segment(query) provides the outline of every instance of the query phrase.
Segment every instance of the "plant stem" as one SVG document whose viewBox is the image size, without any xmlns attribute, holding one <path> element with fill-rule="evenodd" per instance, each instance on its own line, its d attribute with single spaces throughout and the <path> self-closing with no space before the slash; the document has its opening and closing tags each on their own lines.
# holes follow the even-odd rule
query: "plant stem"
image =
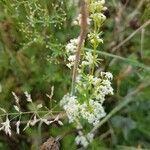
<svg viewBox="0 0 150 150">
<path fill-rule="evenodd" d="M 50 111 L 46 110 L 48 111 L 32 111 L 22 112 L 8 113 L 1 114 L 0 117 L 6 116 L 6 115 L 10 116 L 19 115 L 23 115 L 35 113 L 48 113 Z M 56 112 L 60 112 L 58 111 L 53 111 Z"/>
<path fill-rule="evenodd" d="M 144 23 L 144 24 L 131 34 L 129 35 L 131 36 L 129 36 L 119 44 L 115 47 L 112 49 L 112 52 L 116 51 L 118 49 L 128 41 L 137 33 L 147 26 L 150 25 L 150 18 L 148 21 Z"/>
</svg>

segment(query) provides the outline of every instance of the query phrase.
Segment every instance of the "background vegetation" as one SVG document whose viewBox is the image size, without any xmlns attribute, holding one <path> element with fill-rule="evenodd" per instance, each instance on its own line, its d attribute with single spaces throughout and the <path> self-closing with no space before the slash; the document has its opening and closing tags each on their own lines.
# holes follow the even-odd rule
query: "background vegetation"
<svg viewBox="0 0 150 150">
<path fill-rule="evenodd" d="M 54 95 L 51 104 L 53 109 L 59 111 L 58 104 L 63 95 L 69 91 L 71 83 L 71 71 L 65 66 L 66 60 L 65 44 L 72 38 L 76 37 L 79 33 L 79 28 L 71 24 L 77 15 L 78 5 L 76 1 L 70 0 L 12 0 L 1 0 L 0 3 L 0 107 L 6 108 L 10 112 L 14 112 L 13 103 L 14 105 L 14 99 L 11 93 L 13 91 L 20 97 L 22 110 L 30 110 L 31 106 L 27 105 L 23 92 L 28 90 L 31 94 L 35 104 L 42 103 L 47 106 L 49 101 L 46 93 L 50 95 L 52 86 L 54 86 Z M 105 2 L 108 9 L 105 13 L 107 20 L 103 27 L 103 31 L 104 44 L 98 48 L 99 54 L 103 60 L 96 70 L 98 71 L 103 70 L 112 72 L 114 76 L 113 84 L 115 95 L 107 98 L 105 104 L 106 112 L 111 115 L 104 122 L 99 129 L 96 135 L 94 142 L 90 145 L 89 149 L 97 150 L 104 149 L 132 150 L 137 149 L 150 149 L 150 99 L 149 101 L 150 93 L 150 25 L 150 0 L 110 0 Z M 19 135 L 16 134 L 14 128 L 13 137 L 8 137 L 2 131 L 0 134 L 0 149 L 35 149 L 50 136 L 56 137 L 65 134 L 60 143 L 62 149 L 77 149 L 74 140 L 77 131 L 71 125 L 67 123 L 67 119 L 62 118 L 64 125 L 61 126 L 56 123 L 50 126 L 43 125 L 40 129 L 38 125 L 26 130 Z M 25 120 L 30 119 L 26 115 Z M 21 128 L 25 125 L 22 123 Z"/>
</svg>

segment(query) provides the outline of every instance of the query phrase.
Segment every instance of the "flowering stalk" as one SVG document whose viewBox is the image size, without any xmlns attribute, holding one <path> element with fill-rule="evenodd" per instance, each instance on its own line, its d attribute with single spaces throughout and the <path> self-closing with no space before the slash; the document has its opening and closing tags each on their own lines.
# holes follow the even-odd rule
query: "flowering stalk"
<svg viewBox="0 0 150 150">
<path fill-rule="evenodd" d="M 97 55 L 96 51 L 101 42 L 102 44 L 104 40 L 99 37 L 102 33 L 100 30 L 103 23 L 106 18 L 103 14 L 103 11 L 107 9 L 104 6 L 105 1 L 103 0 L 98 1 L 94 0 L 84 1 L 81 5 L 81 10 L 79 15 L 77 19 L 74 23 L 77 25 L 80 25 L 81 30 L 79 38 L 70 40 L 70 43 L 67 44 L 66 49 L 68 55 L 68 59 L 69 63 L 66 65 L 71 69 L 74 65 L 73 71 L 72 86 L 72 90 L 71 94 L 66 94 L 60 102 L 60 106 L 65 110 L 70 122 L 75 124 L 76 128 L 80 127 L 84 124 L 81 124 L 81 119 L 86 121 L 93 126 L 96 126 L 99 122 L 101 118 L 105 117 L 106 114 L 103 105 L 106 95 L 113 95 L 113 89 L 111 86 L 111 81 L 113 77 L 110 72 L 100 72 L 98 76 L 94 74 L 96 66 L 98 66 L 100 60 Z M 90 133 L 84 134 L 80 132 L 76 139 L 76 143 L 84 146 L 85 147 L 91 142 L 93 138 L 93 134 Z M 81 48 L 83 43 L 85 39 L 85 34 L 87 30 L 87 25 L 89 25 L 89 31 L 87 40 L 91 45 L 94 51 L 86 51 L 81 52 Z M 85 15 L 85 10 L 83 11 L 84 8 L 88 9 L 89 16 L 87 16 L 87 12 Z M 84 6 L 86 2 L 86 7 Z M 78 70 L 78 75 L 76 74 Z M 81 58 L 80 56 L 81 53 Z"/>
<path fill-rule="evenodd" d="M 73 95 L 74 91 L 74 86 L 76 78 L 78 65 L 79 65 L 80 57 L 81 49 L 85 39 L 87 31 L 88 25 L 87 20 L 88 16 L 87 5 L 85 1 L 86 0 L 80 0 L 80 8 L 81 20 L 80 24 L 81 28 L 79 39 L 77 48 L 76 53 L 75 61 L 73 70 L 72 81 L 72 92 L 71 92 Z"/>
<path fill-rule="evenodd" d="M 100 59 L 98 57 L 97 52 L 98 46 L 104 41 L 100 37 L 102 33 L 101 28 L 106 18 L 103 14 L 103 11 L 107 9 L 104 6 L 105 0 L 80 0 L 80 13 L 78 17 L 74 22 L 75 24 L 80 26 L 80 33 L 79 37 L 75 39 L 71 39 L 70 42 L 66 46 L 66 52 L 68 56 L 68 60 L 67 67 L 73 70 L 72 79 L 71 93 L 64 95 L 60 102 L 60 106 L 64 109 L 66 113 L 70 123 L 73 123 L 77 129 L 82 129 L 82 131 L 80 130 L 75 140 L 77 144 L 83 145 L 85 148 L 92 141 L 94 137 L 93 133 L 85 131 L 82 133 L 85 123 L 89 123 L 91 127 L 95 127 L 99 124 L 100 120 L 106 116 L 106 113 L 104 109 L 103 104 L 107 95 L 113 95 L 113 89 L 111 86 L 111 81 L 113 77 L 110 72 L 100 72 L 96 77 L 95 72 L 96 68 L 99 64 Z M 49 115 L 52 115 L 53 109 L 46 108 L 45 112 L 42 104 L 36 105 L 33 104 L 31 96 L 28 92 L 24 92 L 25 97 L 27 102 L 32 106 L 33 110 L 26 112 L 22 112 L 19 103 L 19 99 L 13 91 L 13 95 L 15 99 L 15 106 L 14 104 L 15 113 L 7 113 L 2 107 L 0 110 L 4 112 L 1 116 L 6 116 L 6 120 L 2 123 L 1 122 L 0 130 L 4 130 L 6 134 L 11 135 L 11 129 L 10 122 L 16 118 L 18 118 L 16 124 L 16 131 L 19 135 L 20 131 L 19 128 L 21 121 L 21 117 L 26 114 L 30 114 L 30 119 L 25 126 L 24 130 L 29 127 L 33 126 L 39 122 L 49 125 L 54 122 L 56 122 L 61 125 L 64 124 L 59 120 L 59 116 L 52 120 L 47 119 Z M 87 49 L 84 50 L 84 45 L 85 40 L 90 44 L 93 50 L 92 52 Z M 52 93 L 46 96 L 51 99 L 53 95 L 53 87 L 52 89 Z M 15 114 L 15 117 L 11 119 L 9 118 Z M 44 116 L 40 116 L 44 113 Z M 88 34 L 87 39 L 86 34 Z"/>
</svg>

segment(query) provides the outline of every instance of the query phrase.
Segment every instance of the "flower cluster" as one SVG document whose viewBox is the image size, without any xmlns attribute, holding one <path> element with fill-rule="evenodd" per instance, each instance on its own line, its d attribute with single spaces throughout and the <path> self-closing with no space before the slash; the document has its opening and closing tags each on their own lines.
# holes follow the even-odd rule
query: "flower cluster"
<svg viewBox="0 0 150 150">
<path fill-rule="evenodd" d="M 96 55 L 96 50 L 100 43 L 103 43 L 103 39 L 99 37 L 103 34 L 102 33 L 100 30 L 101 27 L 106 18 L 104 14 L 102 13 L 108 8 L 104 7 L 105 0 L 101 0 L 99 1 L 90 1 L 92 2 L 88 3 L 89 13 L 89 17 L 87 18 L 87 22 L 91 27 L 89 30 L 88 36 L 87 36 L 91 45 L 93 48 L 93 52 L 91 51 L 86 52 L 83 54 L 82 55 L 82 62 L 80 66 L 88 66 L 91 68 L 92 65 L 98 65 L 99 62 L 98 55 Z M 71 70 L 71 68 L 74 64 L 75 60 L 75 54 L 77 47 L 79 39 L 79 38 L 75 39 L 71 39 L 69 43 L 66 46 L 66 51 L 68 58 L 69 63 L 67 63 L 67 65 Z M 81 18 L 82 14 L 79 14 L 77 18 L 74 22 L 75 25 L 81 25 Z"/>
<path fill-rule="evenodd" d="M 85 103 L 81 105 L 81 114 L 83 118 L 88 120 L 89 123 L 94 125 L 98 124 L 99 120 L 103 117 L 104 117 L 106 113 L 105 113 L 104 109 L 101 104 L 101 103 L 98 102 L 90 99 L 88 104 Z"/>
<path fill-rule="evenodd" d="M 88 31 L 87 40 L 92 48 L 92 50 L 90 51 L 84 48 L 83 44 L 85 40 L 82 36 L 82 29 L 79 38 L 71 39 L 70 41 L 66 46 L 67 59 L 68 63 L 66 64 L 71 70 L 75 63 L 76 62 L 80 62 L 77 65 L 77 78 L 75 75 L 75 80 L 73 86 L 73 93 L 64 95 L 60 102 L 60 106 L 64 109 L 69 119 L 69 123 L 76 123 L 77 126 L 80 121 L 88 122 L 92 126 L 96 126 L 100 121 L 106 114 L 104 109 L 103 104 L 107 95 L 113 95 L 113 89 L 111 85 L 111 80 L 113 79 L 113 75 L 109 72 L 100 72 L 99 75 L 95 76 L 95 69 L 98 65 L 100 60 L 96 52 L 98 47 L 104 41 L 101 37 L 102 33 L 100 30 L 106 18 L 102 12 L 107 9 L 104 6 L 105 0 L 98 0 L 100 1 L 93 0 L 85 1 L 87 4 L 87 8 L 85 7 L 84 9 L 88 9 L 89 13 L 85 14 L 81 11 L 78 17 L 74 23 L 82 28 L 87 28 L 83 25 L 85 20 L 90 27 Z M 33 126 L 39 122 L 48 125 L 56 121 L 60 125 L 64 125 L 59 119 L 59 114 L 54 118 L 54 117 L 50 108 L 45 107 L 41 104 L 35 104 L 32 99 L 31 95 L 27 92 L 23 92 L 26 98 L 26 101 L 29 105 L 30 111 L 24 113 L 21 109 L 19 97 L 12 91 L 15 101 L 14 109 L 15 113 L 10 114 L 4 109 L 0 107 L 0 110 L 4 113 L 1 115 L 6 117 L 4 122 L 0 123 L 0 131 L 3 130 L 7 135 L 11 136 L 11 127 L 10 122 L 15 120 L 16 129 L 16 133 L 19 134 L 22 115 L 29 114 L 31 115 L 25 126 L 23 130 L 26 130 L 28 127 Z M 84 146 L 85 148 L 94 139 L 94 135 L 90 133 L 86 134 L 80 134 L 75 138 L 76 143 Z M 30 21 L 29 26 L 32 30 L 36 27 L 37 23 L 35 19 L 35 13 L 37 10 L 33 13 L 31 8 L 30 10 L 31 16 L 26 19 Z M 30 39 L 34 37 L 34 42 L 43 42 L 43 38 L 41 39 L 39 35 L 35 32 L 33 37 L 29 37 L 31 32 L 30 30 L 26 36 Z M 43 23 L 48 23 L 50 19 L 39 18 Z M 49 96 L 47 93 L 47 97 L 51 100 L 53 93 L 54 88 L 52 86 L 52 92 Z M 81 55 L 81 61 L 76 60 L 76 54 Z M 49 27 L 49 24 L 42 24 L 43 27 Z M 41 13 L 45 11 L 45 9 L 40 9 L 40 6 L 38 10 L 41 10 Z M 77 50 L 81 49 L 81 54 L 76 52 Z M 11 115 L 15 115 L 17 116 L 12 119 Z M 53 118 L 49 119 L 50 113 L 53 117 Z M 0 93 L 2 90 L 1 83 L 0 85 Z M 29 30 L 28 27 L 23 30 L 25 31 Z M 49 49 L 49 44 L 45 46 Z M 25 26 L 25 23 L 21 25 Z M 73 68 L 76 70 L 76 67 Z M 83 17 L 87 17 L 86 19 Z M 82 49 L 79 48 L 82 47 Z"/>
<path fill-rule="evenodd" d="M 82 66 L 87 66 L 91 67 L 93 62 L 93 56 L 91 52 L 86 52 L 84 60 L 82 62 Z M 96 59 L 98 57 L 96 54 Z"/>
<path fill-rule="evenodd" d="M 82 146 L 87 147 L 90 141 L 91 143 L 93 140 L 94 135 L 90 133 L 89 132 L 86 136 L 82 135 L 78 135 L 75 140 L 75 142 L 79 145 L 84 145 Z"/>
<path fill-rule="evenodd" d="M 80 118 L 82 118 L 88 121 L 89 123 L 94 125 L 95 126 L 98 122 L 99 124 L 100 119 L 104 117 L 105 115 L 106 114 L 102 105 L 105 99 L 105 96 L 108 95 L 112 95 L 113 93 L 113 89 L 111 86 L 112 74 L 109 72 L 101 72 L 100 77 L 95 77 L 91 75 L 83 76 L 81 73 L 78 77 L 76 83 L 76 89 L 75 87 L 76 92 L 76 96 L 72 96 L 68 94 L 64 96 L 62 100 L 60 101 L 60 105 L 63 107 L 66 112 L 70 122 L 73 122 Z"/>
<path fill-rule="evenodd" d="M 79 114 L 79 107 L 80 107 L 79 103 L 76 98 L 75 96 L 71 96 L 68 94 L 64 96 L 60 102 L 60 106 L 62 106 L 66 112 L 69 119 L 69 122 L 73 122 L 78 118 Z"/>
<path fill-rule="evenodd" d="M 82 48 L 83 49 L 81 53 L 81 60 L 78 67 L 78 75 L 75 82 L 74 88 L 74 92 L 70 94 L 65 95 L 60 102 L 60 106 L 64 109 L 69 119 L 69 122 L 77 122 L 83 119 L 94 126 L 96 126 L 99 122 L 101 118 L 105 117 L 106 114 L 104 109 L 103 104 L 107 95 L 112 95 L 113 93 L 113 89 L 111 85 L 111 80 L 113 79 L 113 75 L 109 72 L 101 72 L 96 76 L 94 75 L 95 69 L 98 65 L 100 60 L 96 52 L 98 47 L 102 42 L 103 44 L 103 40 L 100 36 L 102 35 L 102 31 L 100 31 L 101 27 L 103 24 L 106 18 L 103 13 L 103 11 L 107 10 L 105 6 L 104 8 L 105 0 L 101 0 L 97 1 L 95 0 L 91 0 L 93 1 L 86 1 L 87 3 L 87 7 L 89 12 L 89 16 L 87 19 L 89 27 L 90 25 L 88 36 L 87 34 L 87 39 L 92 47 L 93 50 L 90 51 L 86 49 Z M 69 41 L 71 42 L 67 44 L 66 49 L 67 54 L 69 63 L 66 65 L 70 68 L 73 66 L 76 60 L 75 53 L 77 49 L 78 43 L 78 39 L 73 39 Z M 85 147 L 92 141 L 93 137 L 93 136 L 86 134 L 88 135 L 81 135 L 77 136 L 75 140 L 77 144 L 81 144 Z M 78 18 L 74 21 L 75 26 L 76 25 L 80 25 L 81 27 L 82 19 L 82 14 L 79 14 Z"/>
<path fill-rule="evenodd" d="M 4 130 L 7 136 L 7 133 L 10 137 L 11 136 L 11 132 L 10 121 L 8 118 L 8 115 L 6 118 L 6 121 L 0 124 L 3 126 L 0 127 L 0 131 L 3 130 Z"/>
<path fill-rule="evenodd" d="M 68 66 L 71 70 L 71 68 L 74 64 L 75 58 L 75 53 L 77 48 L 78 42 L 78 38 L 76 39 L 71 39 L 70 41 L 66 46 L 66 50 L 68 57 L 69 64 L 68 62 L 67 64 L 67 68 Z"/>
<path fill-rule="evenodd" d="M 76 21 L 75 19 L 73 23 L 75 25 L 81 25 L 81 20 L 82 14 L 79 14 L 77 18 L 76 17 Z M 90 25 L 91 19 L 89 18 L 87 18 L 87 24 Z"/>
</svg>

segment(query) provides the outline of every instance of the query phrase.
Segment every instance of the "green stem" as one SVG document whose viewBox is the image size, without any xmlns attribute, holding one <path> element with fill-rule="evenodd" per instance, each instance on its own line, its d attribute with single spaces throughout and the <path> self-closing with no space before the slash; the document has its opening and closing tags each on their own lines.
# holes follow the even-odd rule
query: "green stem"
<svg viewBox="0 0 150 150">
<path fill-rule="evenodd" d="M 92 76 L 94 73 L 95 64 L 96 58 L 96 49 L 97 47 L 95 41 L 94 43 L 94 47 L 93 45 L 94 50 L 93 53 L 93 57 L 92 70 Z"/>
<path fill-rule="evenodd" d="M 97 37 L 94 37 L 94 41 L 93 48 L 94 49 L 93 53 L 93 57 L 92 70 L 92 76 L 94 73 L 95 63 L 96 59 L 96 55 L 97 43 L 95 38 Z M 95 20 L 94 25 L 94 32 L 97 36 L 97 31 L 98 33 L 97 28 L 97 24 Z"/>
<path fill-rule="evenodd" d="M 13 116 L 13 115 L 26 115 L 26 114 L 32 114 L 32 113 L 48 113 L 49 111 L 27 111 L 27 112 L 15 112 L 15 113 L 5 113 L 0 115 L 0 117 L 2 117 L 8 115 L 8 116 Z M 54 111 L 54 112 L 57 112 L 57 111 Z M 50 110 L 51 111 L 51 110 Z M 59 111 L 58 112 L 59 112 Z"/>
</svg>

